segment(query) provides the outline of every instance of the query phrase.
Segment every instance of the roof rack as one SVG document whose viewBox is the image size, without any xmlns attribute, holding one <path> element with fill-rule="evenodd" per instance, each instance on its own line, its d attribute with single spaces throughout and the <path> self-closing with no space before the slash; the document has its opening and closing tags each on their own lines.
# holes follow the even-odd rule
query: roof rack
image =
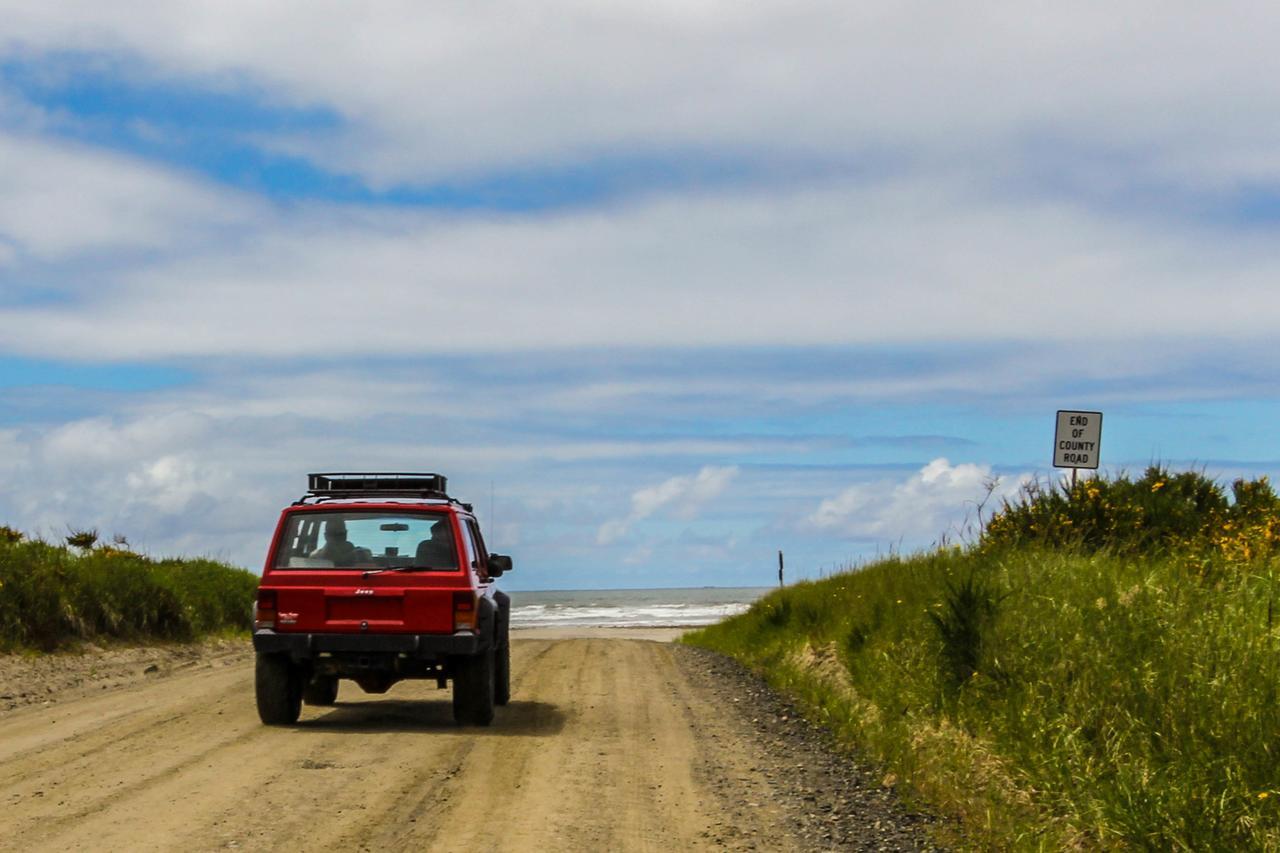
<svg viewBox="0 0 1280 853">
<path fill-rule="evenodd" d="M 308 475 L 308 492 L 298 503 L 310 498 L 321 499 L 362 498 L 408 498 L 452 500 L 446 492 L 447 477 L 433 473 L 343 473 L 312 473 Z"/>
</svg>

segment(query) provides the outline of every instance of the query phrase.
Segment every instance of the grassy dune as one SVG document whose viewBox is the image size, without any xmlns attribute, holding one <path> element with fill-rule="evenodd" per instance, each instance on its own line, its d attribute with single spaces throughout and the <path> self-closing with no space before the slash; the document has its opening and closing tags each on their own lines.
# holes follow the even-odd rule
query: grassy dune
<svg viewBox="0 0 1280 853">
<path fill-rule="evenodd" d="M 98 638 L 186 640 L 213 633 L 250 629 L 257 576 L 245 570 L 205 559 L 155 560 L 119 548 L 105 547 L 74 548 L 26 539 L 10 528 L 0 528 L 0 648 L 29 648 L 49 650 L 72 641 Z"/>
<path fill-rule="evenodd" d="M 1280 530 L 1280 508 L 1265 481 L 1235 484 L 1232 497 L 1202 477 L 1153 469 L 1137 481 L 1086 481 L 1073 490 L 1037 487 L 996 515 L 979 546 L 884 561 L 818 582 L 799 584 L 760 600 L 748 613 L 688 636 L 686 641 L 734 655 L 800 699 L 848 744 L 879 764 L 911 799 L 956 818 L 962 846 L 1005 849 L 1127 848 L 1280 850 L 1280 613 L 1276 613 L 1280 576 L 1275 533 Z"/>
</svg>

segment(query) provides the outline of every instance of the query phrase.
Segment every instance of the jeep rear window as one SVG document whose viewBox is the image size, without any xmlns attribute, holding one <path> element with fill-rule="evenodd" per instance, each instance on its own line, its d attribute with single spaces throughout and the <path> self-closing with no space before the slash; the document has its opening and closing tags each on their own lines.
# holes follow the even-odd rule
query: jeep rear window
<svg viewBox="0 0 1280 853">
<path fill-rule="evenodd" d="M 363 569 L 409 568 L 442 571 L 457 571 L 458 565 L 457 550 L 450 517 L 443 513 L 413 514 L 327 511 L 292 514 L 287 522 L 273 565 L 277 569 Z"/>
</svg>

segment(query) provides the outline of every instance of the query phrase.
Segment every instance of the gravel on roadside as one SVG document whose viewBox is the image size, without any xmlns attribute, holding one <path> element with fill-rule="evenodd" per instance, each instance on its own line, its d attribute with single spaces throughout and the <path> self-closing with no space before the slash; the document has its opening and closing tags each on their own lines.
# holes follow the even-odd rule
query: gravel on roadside
<svg viewBox="0 0 1280 853">
<path fill-rule="evenodd" d="M 791 701 L 775 692 L 760 678 L 730 658 L 705 649 L 673 644 L 676 658 L 692 682 L 716 695 L 728 714 L 736 716 L 742 728 L 753 732 L 767 761 L 755 771 L 765 779 L 776 804 L 782 806 L 794 835 L 811 850 L 884 851 L 937 851 L 943 849 L 931 839 L 929 830 L 939 819 L 907 808 L 894 791 L 893 779 L 839 748 L 828 731 L 806 720 Z"/>
</svg>

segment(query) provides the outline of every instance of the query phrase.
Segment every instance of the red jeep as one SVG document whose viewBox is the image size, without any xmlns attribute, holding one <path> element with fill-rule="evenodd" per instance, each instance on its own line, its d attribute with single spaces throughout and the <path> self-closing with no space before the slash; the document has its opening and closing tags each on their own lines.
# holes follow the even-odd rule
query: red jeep
<svg viewBox="0 0 1280 853">
<path fill-rule="evenodd" d="M 489 725 L 496 706 L 509 700 L 509 597 L 494 587 L 493 580 L 512 568 L 511 557 L 488 553 L 471 505 L 449 498 L 442 475 L 390 473 L 366 474 L 310 474 L 308 493 L 281 513 L 257 595 L 254 635 L 257 707 L 262 722 L 273 725 L 296 723 L 304 700 L 310 705 L 329 706 L 336 702 L 339 679 L 353 679 L 365 692 L 382 694 L 402 678 L 434 679 L 440 688 L 453 681 L 453 714 L 459 724 Z"/>
</svg>

